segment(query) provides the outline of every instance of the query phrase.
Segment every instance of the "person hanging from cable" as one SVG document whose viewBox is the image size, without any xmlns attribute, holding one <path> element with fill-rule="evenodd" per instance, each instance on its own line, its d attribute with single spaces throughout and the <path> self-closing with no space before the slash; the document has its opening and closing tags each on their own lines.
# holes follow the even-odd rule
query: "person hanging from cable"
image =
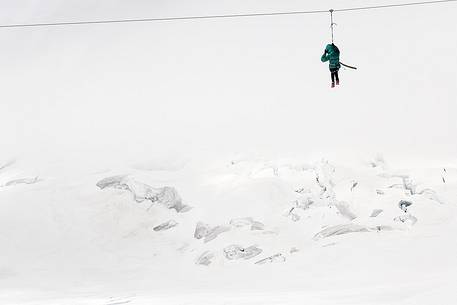
<svg viewBox="0 0 457 305">
<path fill-rule="evenodd" d="M 338 72 L 340 68 L 341 67 L 339 57 L 340 59 L 340 52 L 337 46 L 333 43 L 327 45 L 324 51 L 324 53 L 321 57 L 321 62 L 325 62 L 329 61 L 329 68 L 331 75 L 331 87 L 334 88 L 336 82 L 336 85 L 339 85 L 339 79 Z"/>
</svg>

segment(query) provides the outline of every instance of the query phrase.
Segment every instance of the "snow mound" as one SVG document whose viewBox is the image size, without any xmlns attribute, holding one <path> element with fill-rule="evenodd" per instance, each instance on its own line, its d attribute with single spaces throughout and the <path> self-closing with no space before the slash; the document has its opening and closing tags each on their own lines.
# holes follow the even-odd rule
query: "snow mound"
<svg viewBox="0 0 457 305">
<path fill-rule="evenodd" d="M 207 266 L 211 264 L 212 262 L 211 260 L 213 259 L 215 255 L 210 251 L 206 251 L 200 255 L 197 259 L 195 263 L 198 265 L 202 265 Z"/>
<path fill-rule="evenodd" d="M 209 227 L 211 226 L 202 222 L 198 222 L 195 229 L 194 233 L 194 237 L 197 239 L 201 239 L 203 238 L 205 243 L 210 241 L 214 239 L 220 234 L 221 234 L 230 230 L 230 227 L 225 226 L 221 226 Z"/>
<path fill-rule="evenodd" d="M 264 259 L 258 261 L 254 264 L 260 265 L 268 263 L 285 262 L 286 260 L 286 258 L 280 253 L 273 255 Z"/>
<path fill-rule="evenodd" d="M 247 260 L 259 255 L 262 251 L 263 250 L 254 245 L 246 248 L 243 247 L 238 245 L 231 245 L 224 248 L 224 254 L 227 259 L 232 260 L 243 259 Z"/>
<path fill-rule="evenodd" d="M 160 225 L 153 228 L 154 231 L 162 231 L 170 229 L 178 225 L 178 223 L 177 222 L 173 220 L 170 220 L 166 222 L 161 224 Z"/>
<path fill-rule="evenodd" d="M 140 203 L 146 200 L 151 201 L 151 204 L 158 203 L 170 209 L 174 209 L 178 212 L 185 212 L 190 211 L 191 207 L 182 203 L 182 200 L 175 188 L 166 186 L 165 187 L 155 188 L 127 176 L 118 175 L 120 176 L 113 176 L 102 179 L 96 185 L 101 189 L 112 188 L 130 191 L 133 195 L 134 200 Z"/>
<path fill-rule="evenodd" d="M 15 160 L 10 160 L 0 164 L 0 186 L 7 187 L 14 186 L 22 184 L 34 184 L 41 181 L 40 177 L 36 175 L 30 175 L 29 173 L 25 173 L 24 171 L 19 169 Z"/>
<path fill-rule="evenodd" d="M 367 227 L 351 223 L 349 224 L 343 224 L 330 227 L 323 230 L 317 233 L 313 238 L 315 240 L 332 236 L 340 235 L 349 233 L 360 232 L 368 232 L 370 231 Z"/>
</svg>

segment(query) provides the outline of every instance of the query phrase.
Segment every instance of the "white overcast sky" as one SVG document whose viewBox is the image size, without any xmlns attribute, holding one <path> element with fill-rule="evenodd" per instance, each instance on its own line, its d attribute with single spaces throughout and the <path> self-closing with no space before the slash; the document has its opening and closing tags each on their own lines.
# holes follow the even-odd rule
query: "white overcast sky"
<svg viewBox="0 0 457 305">
<path fill-rule="evenodd" d="M 69 26 L 65 27 L 0 29 L 1 147 L 3 157 L 33 154 L 51 156 L 113 154 L 136 156 L 142 154 L 172 152 L 185 155 L 204 150 L 213 153 L 251 151 L 290 154 L 324 153 L 329 151 L 380 152 L 417 155 L 428 158 L 449 158 L 457 154 L 457 94 L 457 3 L 439 5 L 336 13 L 335 41 L 342 51 L 342 61 L 360 67 L 357 71 L 341 70 L 341 87 L 331 91 L 327 64 L 320 63 L 320 56 L 329 38 L 329 16 L 325 14 L 149 23 Z M 383 4 L 387 1 L 284 1 L 251 0 L 212 1 L 64 0 L 15 1 L 0 0 L 0 24 L 108 19 L 321 9 Z"/>
</svg>

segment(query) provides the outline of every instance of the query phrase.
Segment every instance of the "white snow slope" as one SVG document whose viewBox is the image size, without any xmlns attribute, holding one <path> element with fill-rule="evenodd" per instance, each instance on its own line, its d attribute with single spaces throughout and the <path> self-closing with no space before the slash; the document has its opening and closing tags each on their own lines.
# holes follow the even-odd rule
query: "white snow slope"
<svg viewBox="0 0 457 305">
<path fill-rule="evenodd" d="M 457 168 L 403 169 L 392 168 L 380 157 L 370 161 L 348 166 L 323 160 L 312 162 L 293 160 L 264 160 L 257 158 L 232 158 L 205 166 L 197 162 L 157 169 L 152 162 L 111 170 L 75 170 L 63 176 L 61 168 L 38 176 L 19 162 L 6 163 L 0 173 L 0 239 L 2 258 L 0 262 L 0 304 L 9 304 L 268 304 L 453 304 L 456 300 L 454 282 L 457 269 L 456 214 Z M 164 185 L 174 187 L 185 204 L 193 208 L 179 213 L 163 204 L 160 194 L 149 201 L 147 194 L 157 194 Z M 206 240 L 194 237 L 198 222 L 225 228 Z M 116 187 L 99 188 L 104 178 L 124 175 Z M 230 245 L 240 245 L 239 259 L 229 259 L 223 251 Z M 177 226 L 159 232 L 153 229 L 171 219 Z M 260 254 L 245 258 L 252 246 L 262 250 Z M 209 264 L 196 264 L 198 258 L 205 253 L 209 258 Z M 412 203 L 405 212 L 398 207 L 401 199 Z"/>
</svg>

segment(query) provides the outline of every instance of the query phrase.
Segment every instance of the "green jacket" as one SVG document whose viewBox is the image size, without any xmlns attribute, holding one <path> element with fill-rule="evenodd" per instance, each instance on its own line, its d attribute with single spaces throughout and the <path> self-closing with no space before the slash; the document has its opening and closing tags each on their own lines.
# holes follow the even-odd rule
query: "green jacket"
<svg viewBox="0 0 457 305">
<path fill-rule="evenodd" d="M 329 61 L 329 68 L 332 69 L 337 69 L 341 68 L 339 59 L 340 53 L 339 49 L 333 44 L 328 44 L 325 49 L 325 53 L 321 56 L 321 61 L 324 62 Z"/>
</svg>

